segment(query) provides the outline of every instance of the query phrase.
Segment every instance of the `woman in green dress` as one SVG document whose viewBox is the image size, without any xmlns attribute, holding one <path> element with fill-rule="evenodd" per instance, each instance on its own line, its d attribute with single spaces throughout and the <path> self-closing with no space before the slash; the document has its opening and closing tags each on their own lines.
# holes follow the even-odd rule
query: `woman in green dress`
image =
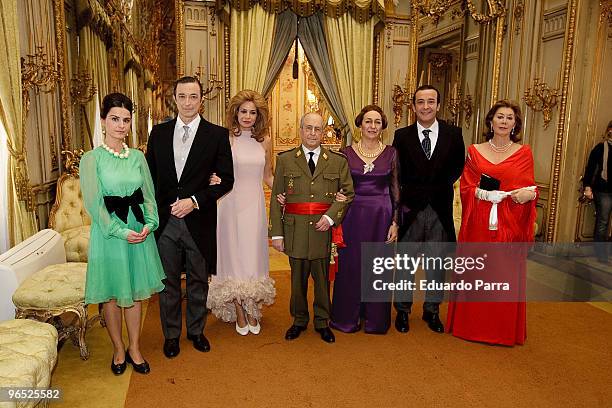
<svg viewBox="0 0 612 408">
<path fill-rule="evenodd" d="M 84 154 L 80 163 L 80 182 L 84 204 L 92 220 L 89 247 L 85 299 L 86 304 L 102 303 L 107 329 L 113 345 L 114 352 L 111 369 L 114 374 L 121 375 L 129 362 L 135 371 L 144 374 L 150 371 L 149 365 L 141 355 L 139 341 L 141 322 L 141 301 L 164 289 L 162 281 L 165 277 L 152 232 L 158 227 L 158 217 L 152 180 L 144 155 L 138 150 L 128 148 L 124 141 L 131 127 L 133 104 L 128 97 L 120 93 L 111 93 L 104 98 L 101 113 L 101 120 L 105 139 L 102 145 Z M 122 337 L 122 318 L 124 314 L 129 340 L 129 345 L 126 351 Z"/>
</svg>

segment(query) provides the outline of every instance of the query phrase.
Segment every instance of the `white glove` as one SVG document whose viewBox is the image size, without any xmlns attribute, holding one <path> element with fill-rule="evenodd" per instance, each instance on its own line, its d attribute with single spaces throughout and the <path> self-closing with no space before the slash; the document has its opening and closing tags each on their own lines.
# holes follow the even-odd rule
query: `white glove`
<svg viewBox="0 0 612 408">
<path fill-rule="evenodd" d="M 494 204 L 500 203 L 507 195 L 507 193 L 496 190 L 490 191 L 484 190 L 476 187 L 476 197 L 482 200 L 488 201 Z"/>
</svg>

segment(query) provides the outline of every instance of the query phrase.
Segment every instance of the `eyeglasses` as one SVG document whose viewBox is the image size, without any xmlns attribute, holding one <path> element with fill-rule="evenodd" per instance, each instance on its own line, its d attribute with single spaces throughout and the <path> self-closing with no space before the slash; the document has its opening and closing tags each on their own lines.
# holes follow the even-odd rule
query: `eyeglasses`
<svg viewBox="0 0 612 408">
<path fill-rule="evenodd" d="M 306 125 L 308 126 L 303 127 L 306 133 L 310 133 L 315 132 L 313 133 L 318 134 L 322 133 L 322 128 L 318 127 L 315 127 L 311 125 Z"/>
</svg>

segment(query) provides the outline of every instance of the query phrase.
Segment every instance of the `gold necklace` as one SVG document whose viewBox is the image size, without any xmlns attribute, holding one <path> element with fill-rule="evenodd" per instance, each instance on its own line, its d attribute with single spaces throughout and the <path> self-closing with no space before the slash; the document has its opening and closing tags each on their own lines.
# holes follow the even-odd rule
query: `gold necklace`
<svg viewBox="0 0 612 408">
<path fill-rule="evenodd" d="M 384 149 L 384 146 L 381 141 L 378 142 L 379 144 L 377 151 L 370 153 L 365 152 L 362 147 L 361 141 L 360 139 L 357 143 L 357 148 L 360 155 L 367 158 L 375 158 L 381 154 Z"/>
</svg>

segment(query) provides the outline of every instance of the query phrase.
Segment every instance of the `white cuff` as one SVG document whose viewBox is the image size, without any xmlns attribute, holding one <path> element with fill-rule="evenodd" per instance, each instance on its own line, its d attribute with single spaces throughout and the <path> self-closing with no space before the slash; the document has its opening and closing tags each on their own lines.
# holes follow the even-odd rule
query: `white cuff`
<svg viewBox="0 0 612 408">
<path fill-rule="evenodd" d="M 323 214 L 324 215 L 322 216 L 326 218 L 330 225 L 331 226 L 335 225 L 334 224 L 334 222 L 332 218 L 327 215 Z"/>
</svg>

